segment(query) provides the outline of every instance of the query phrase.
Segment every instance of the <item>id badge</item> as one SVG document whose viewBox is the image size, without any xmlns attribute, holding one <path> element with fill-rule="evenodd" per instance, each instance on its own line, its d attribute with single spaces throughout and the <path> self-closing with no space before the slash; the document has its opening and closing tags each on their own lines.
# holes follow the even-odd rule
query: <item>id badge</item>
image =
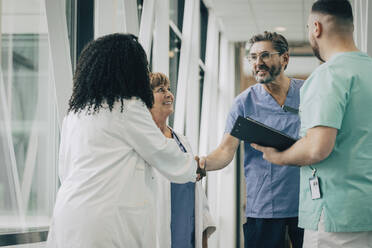
<svg viewBox="0 0 372 248">
<path fill-rule="evenodd" d="M 321 197 L 321 193 L 320 188 L 319 181 L 317 176 L 314 176 L 310 178 L 309 179 L 310 186 L 311 196 L 313 200 L 322 198 Z"/>
</svg>

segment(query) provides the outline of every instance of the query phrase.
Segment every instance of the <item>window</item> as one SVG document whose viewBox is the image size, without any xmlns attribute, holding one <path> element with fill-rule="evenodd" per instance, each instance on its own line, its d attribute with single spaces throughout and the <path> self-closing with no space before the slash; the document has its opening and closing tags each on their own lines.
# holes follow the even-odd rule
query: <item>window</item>
<svg viewBox="0 0 372 248">
<path fill-rule="evenodd" d="M 68 33 L 68 37 L 70 44 L 70 50 L 72 69 L 74 70 L 76 66 L 76 27 L 76 0 L 66 0 L 66 7 L 65 5 L 66 11 L 66 20 Z"/>
<path fill-rule="evenodd" d="M 170 30 L 170 34 L 169 61 L 169 76 L 171 91 L 176 97 L 177 89 L 177 85 L 179 66 L 180 53 L 181 45 L 181 39 L 179 35 L 175 31 L 172 27 L 168 30 Z M 173 127 L 174 119 L 174 114 L 172 114 L 169 118 L 169 124 L 172 128 Z"/>
<path fill-rule="evenodd" d="M 143 8 L 143 0 L 137 0 L 137 4 L 138 18 L 138 22 L 140 25 L 141 21 L 142 14 Z"/>
<path fill-rule="evenodd" d="M 208 10 L 204 4 L 203 1 L 200 1 L 200 57 L 203 63 L 205 63 L 206 47 L 207 34 L 208 20 Z"/>
<path fill-rule="evenodd" d="M 203 95 L 204 81 L 204 77 L 205 71 L 200 65 L 199 68 L 199 104 L 200 102 L 199 111 L 199 131 L 200 133 L 201 116 L 202 109 Z"/>
<path fill-rule="evenodd" d="M 184 7 L 185 3 L 184 0 L 171 0 L 170 2 L 169 0 L 170 8 L 170 21 L 174 23 L 178 28 L 180 31 L 181 33 L 182 31 L 183 21 Z"/>
<path fill-rule="evenodd" d="M 179 66 L 180 54 L 182 39 L 182 31 L 184 10 L 185 0 L 175 0 L 169 2 L 169 13 L 170 31 L 169 40 L 170 38 L 169 47 L 169 76 L 171 89 L 172 93 L 176 96 L 177 90 L 178 76 Z M 169 118 L 169 125 L 173 128 L 174 120 L 174 113 Z"/>
<path fill-rule="evenodd" d="M 52 72 L 49 48 L 47 24 L 44 0 L 1 0 L 1 58 L 0 103 L 1 107 L 0 116 L 0 157 L 3 158 L 0 163 L 0 217 L 0 234 L 30 230 L 44 230 L 48 227 L 54 204 L 58 183 L 56 169 L 59 140 L 59 133 L 57 119 L 55 88 Z"/>
<path fill-rule="evenodd" d="M 203 1 L 200 1 L 200 51 L 199 72 L 199 79 L 200 95 L 199 122 L 199 130 L 200 132 L 201 115 L 203 99 L 204 76 L 205 72 L 205 67 L 206 45 L 207 38 L 208 16 L 208 10 L 204 4 Z"/>
<path fill-rule="evenodd" d="M 76 60 L 77 60 L 81 52 L 87 43 L 94 39 L 94 0 L 86 0 L 82 1 L 77 0 L 73 0 L 74 2 L 76 1 L 76 38 L 76 52 L 75 56 Z"/>
</svg>

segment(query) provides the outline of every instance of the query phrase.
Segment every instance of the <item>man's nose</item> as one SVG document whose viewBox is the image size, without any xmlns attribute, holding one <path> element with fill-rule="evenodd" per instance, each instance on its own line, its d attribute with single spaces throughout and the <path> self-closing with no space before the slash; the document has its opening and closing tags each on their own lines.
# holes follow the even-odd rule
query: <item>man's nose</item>
<svg viewBox="0 0 372 248">
<path fill-rule="evenodd" d="M 264 64 L 264 62 L 261 56 L 257 56 L 257 57 L 255 61 L 256 64 Z"/>
<path fill-rule="evenodd" d="M 253 67 L 259 67 L 261 65 L 265 64 L 261 58 L 262 57 L 257 57 L 255 61 L 253 63 Z"/>
</svg>

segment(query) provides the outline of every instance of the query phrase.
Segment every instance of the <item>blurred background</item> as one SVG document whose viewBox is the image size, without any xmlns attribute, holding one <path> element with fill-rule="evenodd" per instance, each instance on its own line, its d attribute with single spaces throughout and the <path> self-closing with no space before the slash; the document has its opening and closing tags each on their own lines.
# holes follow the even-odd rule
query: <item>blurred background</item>
<svg viewBox="0 0 372 248">
<path fill-rule="evenodd" d="M 58 186 L 58 152 L 61 121 L 66 112 L 68 100 L 72 91 L 72 77 L 78 56 L 87 42 L 103 35 L 116 32 L 128 32 L 137 35 L 147 54 L 151 70 L 165 73 L 170 77 L 172 91 L 176 98 L 175 114 L 169 119 L 169 123 L 176 131 L 184 133 L 190 140 L 194 153 L 204 155 L 214 149 L 222 138 L 227 113 L 235 96 L 255 82 L 245 55 L 247 47 L 246 42 L 252 36 L 265 30 L 278 32 L 286 37 L 290 45 L 290 60 L 286 73 L 290 77 L 306 79 L 319 64 L 308 43 L 306 23 L 313 0 L 61 0 L 0 0 L 1 59 L 0 80 L 0 247 L 44 247 Z M 244 177 L 242 167 L 243 148 L 241 146 L 231 165 L 218 172 L 211 172 L 203 182 L 209 201 L 211 211 L 217 225 L 217 230 L 209 240 L 209 247 L 242 247 L 241 225 L 244 218 Z M 360 49 L 372 55 L 372 4 L 365 0 L 352 0 L 355 22 L 355 39 Z"/>
</svg>

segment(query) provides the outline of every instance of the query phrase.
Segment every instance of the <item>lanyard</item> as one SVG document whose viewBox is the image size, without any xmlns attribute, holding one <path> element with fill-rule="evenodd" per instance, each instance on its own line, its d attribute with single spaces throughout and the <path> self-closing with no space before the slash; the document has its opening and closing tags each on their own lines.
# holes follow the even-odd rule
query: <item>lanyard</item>
<svg viewBox="0 0 372 248">
<path fill-rule="evenodd" d="M 174 130 L 171 130 L 172 134 L 173 137 L 176 142 L 181 150 L 182 151 L 185 153 L 188 151 L 186 149 L 180 141 L 178 137 L 173 131 Z"/>
</svg>

